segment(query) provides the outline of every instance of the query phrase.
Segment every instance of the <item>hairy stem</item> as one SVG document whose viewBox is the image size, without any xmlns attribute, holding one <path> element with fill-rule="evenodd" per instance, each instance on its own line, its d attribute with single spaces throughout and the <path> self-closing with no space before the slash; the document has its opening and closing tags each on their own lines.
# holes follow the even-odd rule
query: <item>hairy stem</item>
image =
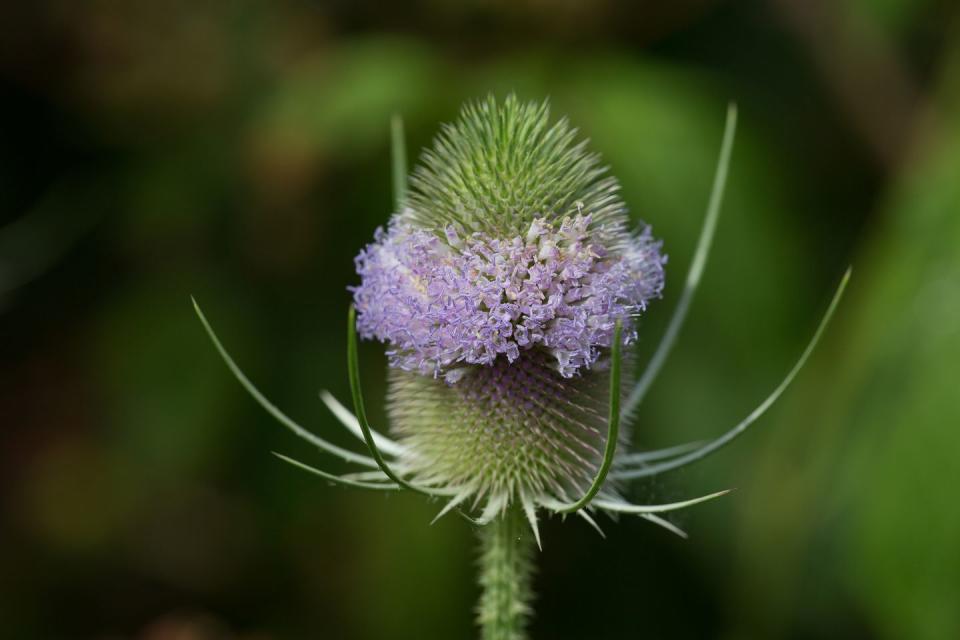
<svg viewBox="0 0 960 640">
<path fill-rule="evenodd" d="M 478 609 L 478 622 L 481 628 L 481 640 L 525 640 L 527 636 L 525 630 L 528 619 L 532 611 L 530 604 L 532 597 L 530 582 L 533 566 L 533 539 L 520 511 L 514 507 L 481 529 L 480 583 L 482 593 Z"/>
</svg>

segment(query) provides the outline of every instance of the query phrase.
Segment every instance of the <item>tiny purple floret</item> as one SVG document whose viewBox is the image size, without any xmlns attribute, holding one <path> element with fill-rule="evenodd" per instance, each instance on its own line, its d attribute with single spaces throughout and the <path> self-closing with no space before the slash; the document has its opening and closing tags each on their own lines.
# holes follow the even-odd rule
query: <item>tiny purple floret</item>
<svg viewBox="0 0 960 640">
<path fill-rule="evenodd" d="M 375 240 L 355 258 L 361 284 L 353 289 L 360 336 L 386 341 L 391 366 L 434 376 L 444 375 L 451 384 L 461 377 L 463 365 L 492 365 L 501 354 L 512 364 L 524 350 L 539 348 L 554 356 L 558 372 L 568 378 L 597 362 L 603 348 L 610 348 L 616 320 L 623 321 L 625 345 L 637 339 L 634 318 L 645 309 L 648 301 L 662 294 L 665 258 L 647 228 L 609 250 L 594 240 L 590 216 L 576 215 L 553 227 L 542 218 L 534 221 L 524 237 L 496 238 L 480 232 L 467 235 L 452 226 L 437 235 L 394 218 L 387 230 L 377 229 Z"/>
</svg>

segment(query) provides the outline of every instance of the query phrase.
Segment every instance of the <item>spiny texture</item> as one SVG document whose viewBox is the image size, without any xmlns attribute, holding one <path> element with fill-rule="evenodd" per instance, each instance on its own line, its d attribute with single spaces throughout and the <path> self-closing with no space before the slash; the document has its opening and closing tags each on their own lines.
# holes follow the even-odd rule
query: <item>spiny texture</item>
<svg viewBox="0 0 960 640">
<path fill-rule="evenodd" d="M 405 445 L 405 454 L 401 459 L 402 469 L 423 484 L 457 489 L 457 499 L 484 503 L 483 519 L 491 518 L 517 500 L 532 508 L 574 500 L 584 493 L 600 465 L 605 440 L 609 373 L 597 367 L 574 379 L 563 378 L 548 362 L 548 355 L 532 351 L 511 364 L 501 357 L 488 367 L 472 367 L 455 386 L 395 368 L 391 373 L 387 408 L 392 427 Z M 629 436 L 621 431 L 622 441 Z"/>
<path fill-rule="evenodd" d="M 481 230 L 492 237 L 509 238 L 524 234 L 537 217 L 551 223 L 584 211 L 591 215 L 596 226 L 605 228 L 611 237 L 625 233 L 627 223 L 624 204 L 617 194 L 620 186 L 600 162 L 599 155 L 586 152 L 586 141 L 576 141 L 577 132 L 564 118 L 550 125 L 548 102 L 523 104 L 512 94 L 500 105 L 492 98 L 464 107 L 458 123 L 445 125 L 430 150 L 425 151 L 411 178 L 411 190 L 403 217 L 421 228 L 439 233 L 449 225 L 458 225 L 468 233 Z"/>
<path fill-rule="evenodd" d="M 391 344 L 388 353 L 392 366 L 435 376 L 446 371 L 447 380 L 453 382 L 464 372 L 457 365 L 491 365 L 502 354 L 510 364 L 519 359 L 521 351 L 539 347 L 549 351 L 560 374 L 567 378 L 598 361 L 600 349 L 610 346 L 616 320 L 626 323 L 625 344 L 636 338 L 631 318 L 645 309 L 649 299 L 660 295 L 663 284 L 663 258 L 647 229 L 615 254 L 590 237 L 591 216 L 566 217 L 553 229 L 545 218 L 535 218 L 523 236 L 499 240 L 479 231 L 463 238 L 455 225 L 446 226 L 443 238 L 401 222 L 393 222 L 388 231 L 378 230 L 375 241 L 356 258 L 362 284 L 354 289 L 360 335 L 374 337 Z"/>
<path fill-rule="evenodd" d="M 530 583 L 533 566 L 532 557 L 533 541 L 519 511 L 513 510 L 481 531 L 480 584 L 483 592 L 477 611 L 478 622 L 483 630 L 482 640 L 522 640 L 527 637 L 524 632 L 531 607 L 532 592 Z"/>
</svg>

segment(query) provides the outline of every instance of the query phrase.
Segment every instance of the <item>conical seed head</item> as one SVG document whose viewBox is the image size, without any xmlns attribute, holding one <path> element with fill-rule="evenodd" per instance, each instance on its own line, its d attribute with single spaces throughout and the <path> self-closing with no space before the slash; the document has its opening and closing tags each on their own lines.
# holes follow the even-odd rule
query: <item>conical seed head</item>
<svg viewBox="0 0 960 640">
<path fill-rule="evenodd" d="M 513 500 L 546 505 L 575 499 L 586 489 L 600 464 L 607 431 L 609 349 L 620 321 L 625 345 L 637 339 L 637 318 L 662 291 L 664 259 L 648 228 L 631 234 L 616 182 L 564 120 L 551 124 L 546 104 L 521 104 L 513 95 L 500 104 L 491 99 L 465 107 L 457 123 L 445 127 L 414 173 L 406 205 L 356 258 L 361 284 L 353 289 L 360 335 L 386 342 L 391 366 L 389 405 L 392 428 L 405 444 L 398 467 L 422 485 L 456 489 L 459 496 L 485 500 L 487 511 L 504 508 Z"/>
<path fill-rule="evenodd" d="M 479 231 L 495 237 L 509 238 L 526 233 L 536 218 L 545 218 L 550 225 L 577 213 L 590 215 L 596 228 L 604 227 L 610 238 L 626 232 L 626 209 L 618 194 L 619 184 L 601 163 L 599 155 L 586 151 L 586 141 L 577 141 L 577 131 L 564 119 L 550 123 L 548 102 L 522 104 L 513 94 L 499 105 L 493 97 L 465 106 L 456 124 L 445 125 L 431 148 L 422 154 L 421 162 L 411 177 L 411 190 L 404 218 L 424 229 L 442 230 L 450 225 L 458 226 L 468 233 Z"/>
</svg>

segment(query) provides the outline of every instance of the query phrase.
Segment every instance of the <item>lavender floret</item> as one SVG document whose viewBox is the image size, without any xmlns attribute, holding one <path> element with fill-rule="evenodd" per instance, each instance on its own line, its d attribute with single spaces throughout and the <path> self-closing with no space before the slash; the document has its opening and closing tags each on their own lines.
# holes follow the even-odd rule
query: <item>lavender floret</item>
<svg viewBox="0 0 960 640">
<path fill-rule="evenodd" d="M 450 225 L 437 235 L 395 218 L 387 229 L 378 229 L 374 241 L 355 258 L 362 284 L 352 289 L 358 314 L 358 330 L 363 337 L 386 341 L 391 366 L 456 381 L 463 365 L 491 365 L 501 354 L 512 364 L 524 350 L 539 348 L 551 353 L 561 376 L 570 377 L 597 362 L 603 348 L 610 348 L 616 320 L 623 320 L 625 345 L 637 339 L 634 318 L 645 309 L 648 301 L 662 294 L 665 260 L 648 227 L 610 251 L 597 241 L 590 216 L 565 217 L 557 229 L 541 218 L 534 220 L 524 237 L 495 238 L 479 231 L 469 235 Z"/>
</svg>

